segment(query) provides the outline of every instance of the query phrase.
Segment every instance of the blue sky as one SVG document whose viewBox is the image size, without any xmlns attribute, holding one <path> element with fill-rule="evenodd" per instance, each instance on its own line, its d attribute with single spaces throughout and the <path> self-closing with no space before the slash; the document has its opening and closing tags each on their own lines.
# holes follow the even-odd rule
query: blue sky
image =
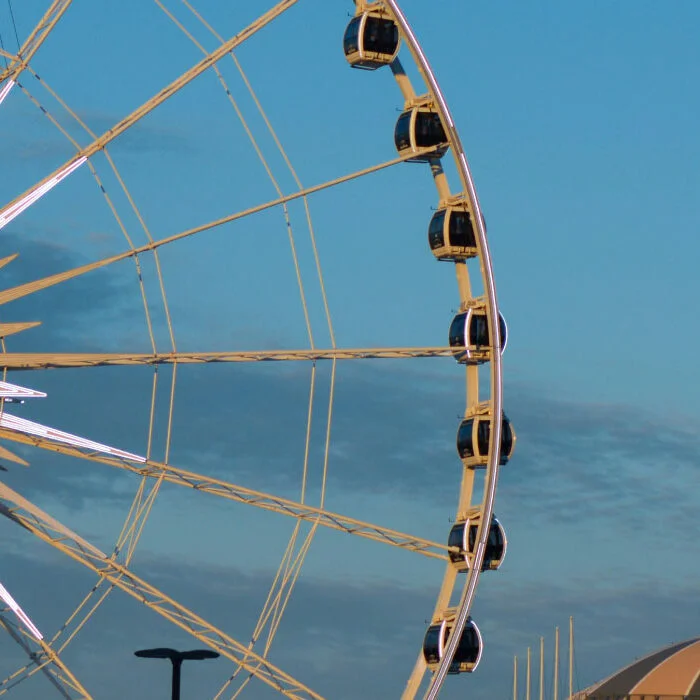
<svg viewBox="0 0 700 700">
<path fill-rule="evenodd" d="M 483 577 L 474 611 L 485 638 L 485 658 L 477 674 L 449 679 L 443 697 L 489 698 L 509 693 L 512 658 L 546 635 L 550 654 L 554 626 L 577 622 L 577 684 L 582 688 L 655 647 L 700 633 L 688 607 L 695 603 L 694 533 L 698 500 L 697 330 L 689 310 L 697 289 L 700 99 L 697 92 L 699 6 L 692 2 L 491 3 L 407 0 L 403 5 L 441 82 L 470 160 L 488 225 L 499 298 L 510 329 L 505 365 L 506 409 L 519 436 L 515 456 L 501 476 L 496 511 L 509 533 L 509 554 L 501 570 Z M 450 360 L 346 363 L 339 368 L 330 460 L 328 508 L 442 541 L 447 537 L 460 474 L 453 441 L 464 403 L 463 374 Z M 311 209 L 339 346 L 443 345 L 458 299 L 453 270 L 430 255 L 425 234 L 436 196 L 427 167 L 406 164 L 311 197 Z M 329 698 L 397 698 L 418 650 L 443 570 L 432 562 L 330 532 L 318 534 L 270 658 Z M 341 37 L 352 3 L 304 0 L 237 53 L 305 186 L 393 158 L 392 132 L 402 101 L 389 73 L 352 71 L 342 57 Z M 156 239 L 276 197 L 274 190 L 215 76 L 205 74 L 111 145 L 110 151 Z M 243 219 L 162 249 L 164 278 L 180 350 L 300 348 L 308 344 L 284 220 L 278 209 Z M 298 496 L 310 367 L 294 365 L 180 367 L 175 407 L 171 463 L 293 498 Z M 247 639 L 292 526 L 286 519 L 165 486 L 149 522 L 133 567 L 150 580 L 239 638 Z M 152 2 L 76 3 L 35 58 L 33 68 L 100 134 L 201 58 L 201 54 Z M 148 351 L 149 343 L 133 262 L 127 261 L 2 308 L 1 321 L 42 320 L 42 326 L 8 341 L 9 351 Z M 2 232 L 1 256 L 19 251 L 21 257 L 0 272 L 7 287 L 122 251 L 125 241 L 85 166 Z M 20 409 L 23 416 L 139 452 L 145 450 L 152 370 L 107 368 L 10 375 L 50 396 Z M 66 661 L 97 698 L 165 697 L 166 670 L 131 658 L 133 648 L 191 642 L 130 599 L 116 593 L 66 653 Z M 137 484 L 126 475 L 24 449 L 32 468 L 12 467 L 3 480 L 105 550 L 113 543 Z M 92 576 L 7 522 L 2 524 L 2 579 L 43 630 L 55 631 L 94 581 Z M 10 199 L 71 157 L 72 147 L 18 89 L 0 106 L 0 202 Z M 330 346 L 302 206 L 290 206 L 315 342 Z M 294 187 L 230 61 L 221 67 L 285 192 Z M 202 2 L 195 4 L 224 36 L 230 37 L 271 4 Z M 192 697 L 210 697 L 228 675 L 226 662 L 187 667 L 184 688 Z M 330 366 L 320 366 L 311 460 L 313 484 L 319 481 Z M 146 240 L 102 155 L 93 161 L 137 245 Z M 153 263 L 144 255 L 143 270 L 159 347 L 168 345 Z M 20 38 L 27 35 L 47 4 L 44 0 L 13 2 Z M 169 368 L 162 369 L 154 453 L 162 457 Z M 4 678 L 22 661 L 9 638 L 0 637 L 0 671 Z M 65 115 L 33 76 L 21 82 L 66 124 Z M 44 692 L 43 679 L 33 678 L 10 697 L 33 698 Z M 0 31 L 6 46 L 14 46 L 5 4 L 0 2 Z M 188 25 L 211 50 L 216 45 L 190 19 Z M 266 688 L 255 684 L 248 696 L 266 698 Z M 180 1 L 165 4 L 187 19 Z M 91 140 L 70 127 L 82 145 Z"/>
</svg>

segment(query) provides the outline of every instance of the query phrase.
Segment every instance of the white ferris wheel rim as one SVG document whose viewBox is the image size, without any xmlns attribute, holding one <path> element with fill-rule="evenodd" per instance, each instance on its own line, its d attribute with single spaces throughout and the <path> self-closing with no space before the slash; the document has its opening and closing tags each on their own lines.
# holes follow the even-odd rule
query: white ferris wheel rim
<svg viewBox="0 0 700 700">
<path fill-rule="evenodd" d="M 462 185 L 474 207 L 476 232 L 482 259 L 483 282 L 485 291 L 487 320 L 494 348 L 500 347 L 499 313 L 492 264 L 483 217 L 468 162 L 444 95 L 421 47 L 397 0 L 381 0 L 393 16 L 435 103 L 446 131 Z M 475 551 L 466 579 L 453 629 L 457 633 L 450 636 L 438 669 L 433 678 L 426 696 L 430 700 L 437 697 L 451 663 L 470 612 L 482 567 L 489 530 L 487 524 L 492 520 L 499 468 L 498 448 L 490 451 Z M 0 228 L 7 224 L 88 160 L 88 155 L 80 154 L 33 190 L 0 211 Z M 502 366 L 500 352 L 493 352 L 490 359 L 491 379 L 491 392 L 489 400 L 491 416 L 491 435 L 492 445 L 501 445 L 502 385 Z M 28 421 L 13 420 L 8 416 L 0 426 L 22 431 L 31 434 Z M 16 84 L 13 75 L 0 88 L 0 105 Z M 70 0 L 54 0 L 52 7 L 56 8 L 57 21 L 70 4 Z M 124 451 L 119 457 L 140 462 L 145 459 Z M 70 444 L 80 446 L 78 436 L 64 433 Z M 104 452 L 118 449 L 88 441 L 90 447 L 106 448 Z M 297 0 L 288 0 L 279 4 L 284 10 L 296 4 Z M 36 424 L 32 424 L 36 434 Z"/>
</svg>

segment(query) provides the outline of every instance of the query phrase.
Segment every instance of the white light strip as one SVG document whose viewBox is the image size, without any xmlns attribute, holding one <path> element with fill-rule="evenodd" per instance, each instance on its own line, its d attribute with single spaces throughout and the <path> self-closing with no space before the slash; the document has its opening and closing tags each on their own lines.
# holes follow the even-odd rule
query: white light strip
<svg viewBox="0 0 700 700">
<path fill-rule="evenodd" d="M 17 603 L 4 586 L 0 582 L 0 599 L 2 599 L 37 640 L 43 639 L 43 635 L 27 615 Z"/>
<path fill-rule="evenodd" d="M 66 166 L 54 176 L 28 193 L 17 202 L 1 210 L 0 211 L 0 230 L 33 204 L 45 194 L 87 161 L 87 157 L 82 156 Z"/>
<path fill-rule="evenodd" d="M 46 393 L 16 385 L 1 381 L 0 382 L 0 398 L 43 398 L 47 396 Z"/>
<path fill-rule="evenodd" d="M 3 412 L 0 416 L 0 426 L 15 431 L 48 439 L 53 441 L 110 455 L 130 461 L 142 463 L 147 462 L 144 457 L 102 444 L 68 433 L 24 419 L 13 416 Z"/>
<path fill-rule="evenodd" d="M 9 80 L 0 90 L 0 105 L 1 105 L 14 86 L 15 84 L 14 80 Z"/>
</svg>

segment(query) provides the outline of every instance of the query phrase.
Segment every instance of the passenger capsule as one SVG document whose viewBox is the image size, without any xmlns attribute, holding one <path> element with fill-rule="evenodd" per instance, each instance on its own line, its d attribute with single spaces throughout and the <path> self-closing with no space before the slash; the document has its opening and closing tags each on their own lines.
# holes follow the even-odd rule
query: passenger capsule
<svg viewBox="0 0 700 700">
<path fill-rule="evenodd" d="M 421 149 L 428 148 L 433 149 L 431 153 L 418 156 L 408 159 L 413 162 L 428 162 L 431 158 L 441 158 L 448 149 L 449 145 L 439 114 L 428 106 L 417 106 L 402 112 L 396 124 L 394 137 L 397 150 L 402 155 L 416 153 Z"/>
<path fill-rule="evenodd" d="M 473 672 L 478 665 L 481 658 L 483 644 L 480 632 L 475 622 L 468 618 L 448 673 L 455 674 L 462 672 Z M 424 638 L 423 649 L 424 658 L 430 670 L 436 670 L 444 654 L 453 625 L 453 621 L 444 620 L 440 622 L 430 625 Z"/>
<path fill-rule="evenodd" d="M 476 256 L 478 252 L 471 215 L 465 206 L 448 206 L 437 210 L 431 219 L 428 235 L 430 248 L 437 259 L 450 261 L 465 260 Z"/>
<path fill-rule="evenodd" d="M 483 363 L 490 360 L 490 339 L 485 305 L 480 305 L 461 312 L 455 316 L 450 326 L 449 335 L 449 344 L 458 362 L 471 365 Z M 503 316 L 499 313 L 500 344 L 501 353 L 507 348 L 507 325 Z"/>
<path fill-rule="evenodd" d="M 470 467 L 483 467 L 487 466 L 490 441 L 490 417 L 486 415 L 471 416 L 466 417 L 459 426 L 457 437 L 457 451 L 465 466 Z M 501 433 L 501 442 L 499 460 L 499 465 L 505 465 L 512 455 L 515 442 L 515 434 L 507 417 L 503 414 Z"/>
<path fill-rule="evenodd" d="M 369 10 L 356 15 L 347 26 L 344 36 L 344 51 L 346 58 L 352 67 L 370 70 L 374 70 L 382 66 L 391 64 L 398 54 L 400 42 L 400 37 L 397 25 L 380 10 Z"/>
<path fill-rule="evenodd" d="M 456 522 L 451 529 L 448 540 L 449 554 L 450 559 L 460 573 L 470 569 L 470 560 L 474 553 L 479 519 L 472 518 L 465 521 Z M 498 520 L 493 516 L 486 546 L 481 571 L 494 570 L 499 568 L 505 556 L 507 548 L 507 540 L 504 529 Z"/>
</svg>

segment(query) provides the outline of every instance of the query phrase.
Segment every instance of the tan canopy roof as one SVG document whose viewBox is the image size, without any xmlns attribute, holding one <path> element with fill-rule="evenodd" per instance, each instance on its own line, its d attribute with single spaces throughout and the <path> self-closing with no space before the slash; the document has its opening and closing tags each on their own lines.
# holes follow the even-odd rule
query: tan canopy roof
<svg viewBox="0 0 700 700">
<path fill-rule="evenodd" d="M 678 700 L 695 696 L 700 700 L 700 637 L 668 646 L 630 664 L 599 683 L 578 694 L 576 698 L 582 700 L 614 700 L 631 697 L 635 699 L 649 697 L 658 700 Z"/>
</svg>

